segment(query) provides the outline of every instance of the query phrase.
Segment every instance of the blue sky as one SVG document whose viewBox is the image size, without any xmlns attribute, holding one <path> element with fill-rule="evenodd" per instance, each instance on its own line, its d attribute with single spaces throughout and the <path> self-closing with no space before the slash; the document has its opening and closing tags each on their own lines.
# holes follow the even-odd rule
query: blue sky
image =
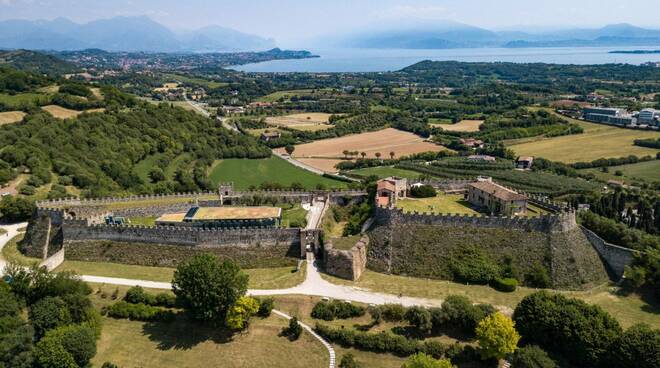
<svg viewBox="0 0 660 368">
<path fill-rule="evenodd" d="M 49 19 L 64 17 L 80 22 L 116 16 L 145 15 L 172 28 L 187 29 L 216 24 L 247 32 L 275 38 L 283 44 L 292 44 L 324 35 L 353 32 L 368 28 L 393 26 L 397 24 L 449 20 L 492 29 L 563 27 L 591 27 L 614 23 L 631 23 L 636 25 L 660 29 L 660 0 L 420 0 L 214 0 L 0 0 L 0 19 Z"/>
</svg>

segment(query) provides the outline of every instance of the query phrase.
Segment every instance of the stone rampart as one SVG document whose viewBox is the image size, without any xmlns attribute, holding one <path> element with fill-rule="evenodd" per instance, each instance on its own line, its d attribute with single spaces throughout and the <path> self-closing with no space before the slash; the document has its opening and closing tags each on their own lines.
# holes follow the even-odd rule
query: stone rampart
<svg viewBox="0 0 660 368">
<path fill-rule="evenodd" d="M 365 270 L 367 262 L 367 249 L 369 242 L 369 236 L 364 236 L 349 250 L 340 250 L 334 249 L 332 243 L 325 243 L 324 258 L 325 272 L 331 275 L 353 281 L 357 280 Z"/>
<path fill-rule="evenodd" d="M 577 228 L 574 211 L 570 211 L 530 218 L 513 216 L 514 217 L 498 216 L 477 216 L 442 214 L 421 213 L 415 212 L 411 213 L 407 213 L 400 209 L 394 208 L 385 208 L 379 207 L 375 209 L 374 220 L 379 225 L 400 225 L 411 224 L 428 225 L 451 226 L 456 227 L 469 226 L 487 228 L 494 228 L 513 229 L 527 231 L 536 231 L 548 233 L 553 232 L 565 232 Z"/>
<path fill-rule="evenodd" d="M 636 254 L 640 252 L 609 243 L 602 239 L 598 235 L 582 226 L 580 227 L 587 238 L 596 250 L 601 258 L 608 267 L 610 272 L 614 275 L 617 280 L 621 279 L 624 273 L 624 268 L 632 263 Z"/>
</svg>

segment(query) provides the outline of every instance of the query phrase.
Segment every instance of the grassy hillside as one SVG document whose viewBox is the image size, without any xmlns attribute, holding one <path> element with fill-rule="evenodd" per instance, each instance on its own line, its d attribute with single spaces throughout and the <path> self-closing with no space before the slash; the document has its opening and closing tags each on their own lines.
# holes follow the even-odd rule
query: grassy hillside
<svg viewBox="0 0 660 368">
<path fill-rule="evenodd" d="M 597 178 L 604 180 L 608 180 L 612 179 L 617 180 L 623 180 L 627 182 L 638 180 L 649 181 L 660 181 L 660 160 L 653 160 L 655 161 L 650 161 L 618 166 L 609 167 L 607 173 L 602 172 L 600 169 L 586 169 L 581 171 L 595 174 Z M 615 175 L 616 171 L 620 171 L 624 174 L 620 176 Z"/>
<path fill-rule="evenodd" d="M 348 185 L 343 182 L 323 177 L 299 168 L 286 162 L 285 160 L 273 156 L 269 158 L 257 160 L 227 159 L 216 162 L 211 169 L 209 177 L 214 186 L 222 182 L 233 182 L 237 190 L 244 190 L 253 186 L 257 187 L 265 183 L 276 183 L 285 186 L 289 186 L 294 183 L 298 183 L 308 189 L 313 189 L 320 185 L 329 188 L 344 188 Z"/>
</svg>

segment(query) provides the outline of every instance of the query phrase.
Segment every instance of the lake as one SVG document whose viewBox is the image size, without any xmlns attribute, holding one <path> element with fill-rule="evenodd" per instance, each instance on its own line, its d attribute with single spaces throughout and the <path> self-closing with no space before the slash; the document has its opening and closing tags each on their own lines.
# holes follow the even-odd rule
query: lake
<svg viewBox="0 0 660 368">
<path fill-rule="evenodd" d="M 660 54 L 609 54 L 614 50 L 651 50 L 660 49 L 660 45 L 656 47 L 589 47 L 567 48 L 482 48 L 427 50 L 413 49 L 343 49 L 309 50 L 322 57 L 312 59 L 278 60 L 232 67 L 235 70 L 252 72 L 378 72 L 399 70 L 405 67 L 424 60 L 476 62 L 509 62 L 526 63 L 535 62 L 561 64 L 596 64 L 617 63 L 640 64 L 651 61 L 660 63 Z"/>
</svg>

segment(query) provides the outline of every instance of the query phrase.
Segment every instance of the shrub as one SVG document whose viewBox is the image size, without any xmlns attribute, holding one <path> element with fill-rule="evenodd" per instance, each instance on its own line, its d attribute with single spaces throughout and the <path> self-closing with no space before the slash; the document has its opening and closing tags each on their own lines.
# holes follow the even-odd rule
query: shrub
<svg viewBox="0 0 660 368">
<path fill-rule="evenodd" d="M 153 306 L 159 306 L 168 308 L 172 308 L 176 306 L 176 297 L 170 293 L 162 292 L 155 295 L 145 292 L 143 288 L 139 286 L 134 286 L 129 289 L 126 293 L 124 300 L 129 303 L 136 304 L 143 304 Z"/>
<path fill-rule="evenodd" d="M 47 297 L 40 300 L 30 307 L 29 312 L 29 319 L 34 328 L 36 337 L 40 338 L 45 335 L 48 330 L 63 326 L 72 322 L 71 316 L 65 302 L 60 297 Z"/>
<path fill-rule="evenodd" d="M 399 322 L 404 320 L 406 309 L 405 307 L 399 304 L 386 304 L 379 307 L 380 308 L 383 320 L 390 322 Z"/>
<path fill-rule="evenodd" d="M 452 256 L 451 269 L 455 279 L 462 282 L 467 282 L 479 284 L 487 284 L 500 274 L 499 266 L 476 246 L 468 246 L 456 250 Z"/>
<path fill-rule="evenodd" d="M 259 311 L 258 309 L 257 315 L 263 318 L 266 318 L 270 316 L 272 311 L 274 307 L 274 299 L 272 298 L 263 298 L 259 300 Z"/>
<path fill-rule="evenodd" d="M 360 368 L 361 366 L 355 359 L 355 357 L 350 353 L 346 353 L 348 354 L 343 355 L 339 365 L 339 368 Z"/>
<path fill-rule="evenodd" d="M 425 308 L 417 306 L 413 306 L 408 309 L 405 314 L 405 319 L 413 326 L 422 333 L 427 333 L 433 328 L 432 321 L 432 317 L 430 312 Z"/>
<path fill-rule="evenodd" d="M 458 329 L 469 335 L 474 335 L 476 326 L 481 320 L 495 311 L 494 307 L 487 304 L 473 305 L 467 297 L 456 295 L 449 295 L 442 304 L 442 313 L 436 311 L 436 319 L 434 319 L 434 329 L 438 329 L 442 326 L 435 323 L 442 323 Z M 442 321 L 437 319 L 442 317 Z"/>
<path fill-rule="evenodd" d="M 311 313 L 311 316 L 316 319 L 320 319 L 328 321 L 331 321 L 335 319 L 345 319 L 363 316 L 366 311 L 364 307 L 356 306 L 351 303 L 334 300 L 333 301 L 327 302 L 322 301 L 317 303 L 314 307 Z"/>
<path fill-rule="evenodd" d="M 644 324 L 637 324 L 625 331 L 613 345 L 608 362 L 614 366 L 622 368 L 643 368 L 660 367 L 660 329 L 653 329 L 649 326 Z"/>
<path fill-rule="evenodd" d="M 548 355 L 543 349 L 535 345 L 527 346 L 517 349 L 509 360 L 512 365 L 512 368 L 556 368 L 557 364 Z"/>
<path fill-rule="evenodd" d="M 409 358 L 402 366 L 402 368 L 455 368 L 449 360 L 445 359 L 438 360 L 426 354 L 422 353 L 417 353 Z"/>
<path fill-rule="evenodd" d="M 504 292 L 511 292 L 515 291 L 518 285 L 518 283 L 516 279 L 510 278 L 500 278 L 498 277 L 492 280 L 492 287 L 499 291 Z"/>
<path fill-rule="evenodd" d="M 72 325 L 61 327 L 50 331 L 37 343 L 35 351 L 35 357 L 39 367 L 48 368 L 65 368 L 69 367 L 74 368 L 88 366 L 90 360 L 96 353 L 96 338 L 93 331 L 86 327 L 79 325 Z"/>
<path fill-rule="evenodd" d="M 243 296 L 232 306 L 227 314 L 226 321 L 226 325 L 230 328 L 238 330 L 246 327 L 249 321 L 249 319 L 257 313 L 259 309 L 259 304 L 257 300 L 251 297 Z"/>
<path fill-rule="evenodd" d="M 119 301 L 108 307 L 104 308 L 104 313 L 113 318 L 121 318 L 140 321 L 158 321 L 167 322 L 175 320 L 176 315 L 173 311 L 140 303 L 141 304 L 134 304 L 123 301 Z"/>
<path fill-rule="evenodd" d="M 526 274 L 524 279 L 526 285 L 533 287 L 540 288 L 549 288 L 553 285 L 549 274 L 547 268 L 539 263 L 535 263 L 532 267 L 530 271 Z"/>
<path fill-rule="evenodd" d="M 289 321 L 289 323 L 287 327 L 283 328 L 282 333 L 282 335 L 286 336 L 292 341 L 294 341 L 298 339 L 302 333 L 303 329 L 301 325 L 299 323 L 297 318 L 296 317 L 292 317 Z"/>
</svg>

